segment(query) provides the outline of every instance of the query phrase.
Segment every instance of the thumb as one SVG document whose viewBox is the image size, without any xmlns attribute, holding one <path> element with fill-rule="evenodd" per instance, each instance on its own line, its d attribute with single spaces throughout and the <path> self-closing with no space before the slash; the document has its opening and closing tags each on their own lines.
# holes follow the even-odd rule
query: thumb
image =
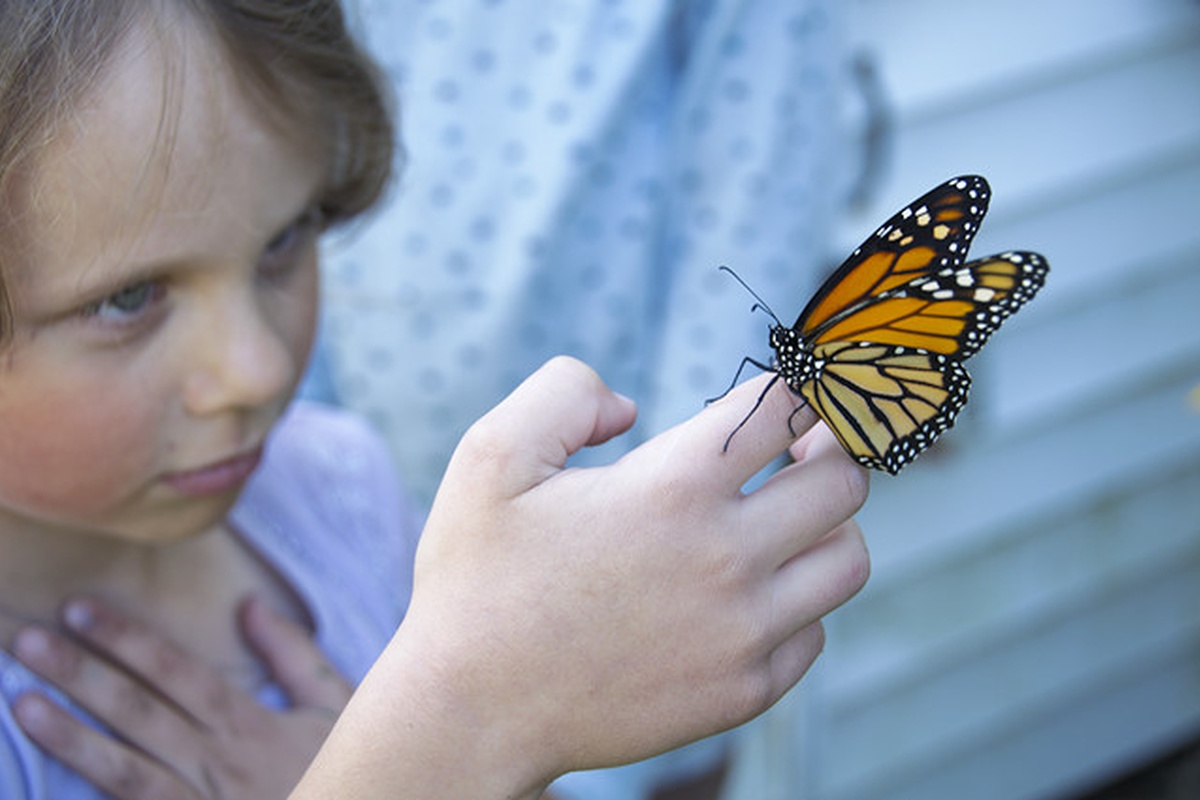
<svg viewBox="0 0 1200 800">
<path fill-rule="evenodd" d="M 498 494 L 511 497 L 523 493 L 562 469 L 570 455 L 586 446 L 600 444 L 629 429 L 637 416 L 633 401 L 609 389 L 592 369 L 577 359 L 560 356 L 549 361 L 517 387 L 509 396 L 471 427 L 456 450 L 447 471 L 447 477 L 459 469 L 484 470 L 483 480 L 475 485 L 493 487 Z"/>
<path fill-rule="evenodd" d="M 294 706 L 299 708 L 312 707 L 340 712 L 349 700 L 352 690 L 349 684 L 335 669 L 305 630 L 269 607 L 257 597 L 251 597 L 243 602 L 239 610 L 239 623 L 249 645 L 266 664 L 272 675 L 288 696 Z"/>
</svg>

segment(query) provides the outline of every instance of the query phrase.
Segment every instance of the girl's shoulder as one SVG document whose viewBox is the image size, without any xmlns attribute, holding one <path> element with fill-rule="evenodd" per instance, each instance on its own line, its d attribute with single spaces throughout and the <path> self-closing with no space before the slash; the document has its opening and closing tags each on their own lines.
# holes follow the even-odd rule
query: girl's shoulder
<svg viewBox="0 0 1200 800">
<path fill-rule="evenodd" d="M 318 642 L 345 675 L 358 681 L 400 621 L 406 607 L 412 583 L 413 562 L 424 514 L 407 499 L 384 441 L 362 417 L 330 406 L 300 401 L 290 408 L 268 438 L 262 462 L 229 517 L 233 526 L 248 543 L 282 575 L 308 606 L 318 633 Z"/>
<path fill-rule="evenodd" d="M 327 543 L 331 537 L 346 540 L 365 540 L 373 543 L 398 535 L 407 540 L 416 540 L 423 514 L 409 501 L 384 440 L 362 416 L 320 403 L 299 400 L 290 407 L 268 438 L 261 465 L 249 483 L 232 516 L 244 528 L 262 528 L 264 524 L 290 537 L 308 538 L 308 531 Z"/>
<path fill-rule="evenodd" d="M 264 463 L 264 470 L 287 473 L 292 479 L 319 476 L 334 479 L 353 478 L 361 474 L 364 469 L 386 469 L 390 475 L 395 473 L 384 441 L 362 417 L 352 412 L 318 402 L 300 400 L 292 404 L 279 421 L 267 441 Z"/>
</svg>

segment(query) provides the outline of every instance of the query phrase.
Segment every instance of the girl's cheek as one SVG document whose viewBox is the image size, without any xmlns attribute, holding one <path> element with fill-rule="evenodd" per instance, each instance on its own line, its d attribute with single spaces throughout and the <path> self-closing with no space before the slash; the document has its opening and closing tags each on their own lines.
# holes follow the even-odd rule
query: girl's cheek
<svg viewBox="0 0 1200 800">
<path fill-rule="evenodd" d="M 56 517 L 81 518 L 104 513 L 153 476 L 150 455 L 154 439 L 151 425 L 137 413 L 138 404 L 127 397 L 116 398 L 100 389 L 86 402 L 80 402 L 79 397 L 23 392 L 24 398 L 9 397 L 0 407 L 0 438 L 5 456 L 0 462 L 0 503 L 11 509 Z"/>
</svg>

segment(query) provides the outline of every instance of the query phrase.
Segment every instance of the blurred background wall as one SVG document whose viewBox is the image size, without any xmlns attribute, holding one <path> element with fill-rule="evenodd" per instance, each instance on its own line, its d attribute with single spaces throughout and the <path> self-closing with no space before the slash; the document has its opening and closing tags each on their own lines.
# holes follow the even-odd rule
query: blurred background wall
<svg viewBox="0 0 1200 800">
<path fill-rule="evenodd" d="M 873 552 L 873 577 L 863 594 L 829 620 L 827 652 L 809 681 L 746 739 L 725 797 L 742 799 L 1042 798 L 1074 796 L 1200 736 L 1200 3 L 1190 0 L 1012 0 L 1003 4 L 946 0 L 853 0 L 852 24 L 859 84 L 848 91 L 848 120 L 866 153 L 857 204 L 839 229 L 843 254 L 906 202 L 951 175 L 975 171 L 989 178 L 995 195 L 972 254 L 1015 248 L 1041 251 L 1053 266 L 1047 287 L 970 363 L 976 386 L 959 428 L 899 478 L 875 477 L 871 499 L 860 518 Z"/>
</svg>

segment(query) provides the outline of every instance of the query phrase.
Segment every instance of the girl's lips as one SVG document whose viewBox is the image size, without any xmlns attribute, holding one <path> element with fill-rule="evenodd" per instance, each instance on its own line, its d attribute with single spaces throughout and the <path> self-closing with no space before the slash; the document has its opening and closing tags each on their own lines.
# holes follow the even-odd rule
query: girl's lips
<svg viewBox="0 0 1200 800">
<path fill-rule="evenodd" d="M 249 453 L 231 458 L 197 469 L 166 474 L 163 479 L 165 483 L 183 495 L 196 497 L 217 494 L 240 488 L 258 466 L 262 453 L 261 447 Z"/>
</svg>

